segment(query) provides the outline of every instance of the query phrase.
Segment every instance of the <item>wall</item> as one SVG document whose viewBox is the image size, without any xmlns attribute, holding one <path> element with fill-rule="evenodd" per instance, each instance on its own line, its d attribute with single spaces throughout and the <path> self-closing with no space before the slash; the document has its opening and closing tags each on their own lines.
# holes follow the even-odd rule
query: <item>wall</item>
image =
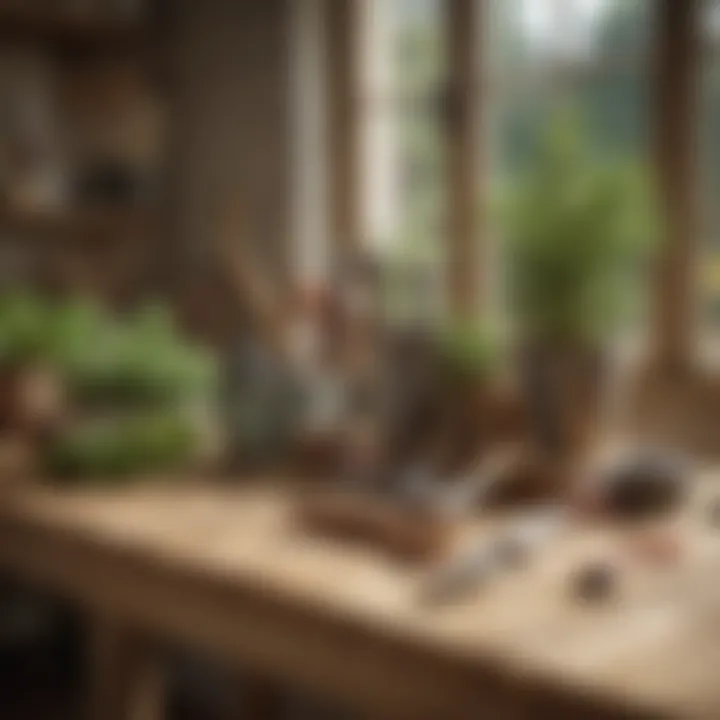
<svg viewBox="0 0 720 720">
<path fill-rule="evenodd" d="M 213 256 L 213 240 L 227 230 L 227 215 L 230 204 L 234 205 L 232 227 L 238 243 L 252 249 L 280 283 L 287 275 L 293 214 L 291 141 L 293 120 L 290 71 L 292 0 L 177 0 L 168 4 L 167 49 L 171 132 L 168 172 L 168 220 L 166 230 L 166 276 L 190 307 L 191 322 L 218 336 L 232 335 L 242 313 Z"/>
</svg>

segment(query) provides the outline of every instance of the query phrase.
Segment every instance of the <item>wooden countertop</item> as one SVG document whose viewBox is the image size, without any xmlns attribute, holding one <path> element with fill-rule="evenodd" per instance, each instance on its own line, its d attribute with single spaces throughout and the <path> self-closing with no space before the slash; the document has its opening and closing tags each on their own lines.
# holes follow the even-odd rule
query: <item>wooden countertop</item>
<svg viewBox="0 0 720 720">
<path fill-rule="evenodd" d="M 501 578 L 459 605 L 440 609 L 423 608 L 416 599 L 421 572 L 364 549 L 338 545 L 302 534 L 293 524 L 291 496 L 283 486 L 271 482 L 235 487 L 158 485 L 122 490 L 58 490 L 34 487 L 8 494 L 0 508 L 0 562 L 93 608 L 103 609 L 172 641 L 203 647 L 241 666 L 254 668 L 362 708 L 395 708 L 432 717 L 464 717 L 479 709 L 529 718 L 545 709 L 578 717 L 720 717 L 720 528 L 712 529 L 699 508 L 715 474 L 708 472 L 698 497 L 678 523 L 686 537 L 687 557 L 674 568 L 654 568 L 638 563 L 627 566 L 618 600 L 604 605 L 580 605 L 569 596 L 567 578 L 580 559 L 606 553 L 621 556 L 626 533 L 616 529 L 573 530 L 544 549 L 533 563 Z M 487 522 L 464 532 L 468 538 L 487 531 Z"/>
</svg>

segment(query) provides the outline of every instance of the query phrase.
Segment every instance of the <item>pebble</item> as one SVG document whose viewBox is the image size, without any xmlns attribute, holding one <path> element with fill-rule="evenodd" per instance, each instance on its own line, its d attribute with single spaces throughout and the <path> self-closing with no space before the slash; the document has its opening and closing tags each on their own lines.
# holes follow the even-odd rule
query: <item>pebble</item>
<svg viewBox="0 0 720 720">
<path fill-rule="evenodd" d="M 599 602 L 607 600 L 615 594 L 617 589 L 617 569 L 608 562 L 595 562 L 583 566 L 574 572 L 572 576 L 572 592 L 577 599 L 587 602 Z"/>
<path fill-rule="evenodd" d="M 668 453 L 648 451 L 616 465 L 605 474 L 600 483 L 604 506 L 612 515 L 629 519 L 637 519 L 669 512 L 680 507 L 686 497 L 688 488 L 686 464 L 675 455 Z"/>
</svg>

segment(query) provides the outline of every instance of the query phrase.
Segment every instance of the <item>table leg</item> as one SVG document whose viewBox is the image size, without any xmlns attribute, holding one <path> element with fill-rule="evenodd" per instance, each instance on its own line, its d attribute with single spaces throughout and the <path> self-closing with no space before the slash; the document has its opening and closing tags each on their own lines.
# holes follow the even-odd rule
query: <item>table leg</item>
<svg viewBox="0 0 720 720">
<path fill-rule="evenodd" d="M 159 648 L 146 637 L 106 618 L 96 620 L 93 627 L 90 645 L 87 720 L 162 720 L 164 715 L 165 695 L 165 667 Z"/>
</svg>

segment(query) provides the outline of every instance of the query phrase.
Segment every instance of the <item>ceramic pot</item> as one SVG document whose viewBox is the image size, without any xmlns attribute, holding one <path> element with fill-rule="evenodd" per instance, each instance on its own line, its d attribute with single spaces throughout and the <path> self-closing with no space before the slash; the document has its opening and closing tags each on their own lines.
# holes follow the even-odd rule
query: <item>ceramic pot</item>
<svg viewBox="0 0 720 720">
<path fill-rule="evenodd" d="M 543 458 L 559 468 L 577 468 L 587 457 L 599 437 L 609 363 L 606 354 L 594 348 L 578 345 L 567 345 L 548 343 L 536 343 L 525 347 L 521 353 L 521 379 L 528 412 L 529 430 L 534 445 Z"/>
<path fill-rule="evenodd" d="M 11 365 L 0 369 L 0 424 L 6 430 L 32 434 L 44 433 L 52 429 L 62 418 L 65 408 L 65 388 L 57 373 L 47 366 L 36 364 Z"/>
</svg>

